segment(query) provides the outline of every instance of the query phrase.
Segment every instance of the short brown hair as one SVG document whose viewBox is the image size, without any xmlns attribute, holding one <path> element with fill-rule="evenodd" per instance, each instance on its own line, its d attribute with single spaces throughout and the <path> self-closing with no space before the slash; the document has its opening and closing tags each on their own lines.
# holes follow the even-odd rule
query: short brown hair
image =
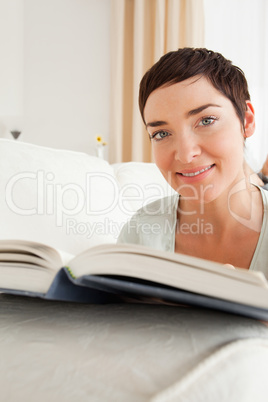
<svg viewBox="0 0 268 402">
<path fill-rule="evenodd" d="M 195 76 L 200 75 L 207 78 L 216 89 L 224 95 L 231 101 L 240 120 L 244 129 L 244 123 L 245 113 L 247 109 L 246 101 L 250 99 L 247 81 L 242 70 L 234 65 L 220 54 L 204 48 L 182 48 L 175 51 L 171 51 L 160 58 L 145 74 L 140 82 L 139 101 L 139 106 L 142 118 L 145 124 L 144 113 L 145 105 L 150 94 L 156 89 L 165 85 L 171 85 Z"/>
</svg>

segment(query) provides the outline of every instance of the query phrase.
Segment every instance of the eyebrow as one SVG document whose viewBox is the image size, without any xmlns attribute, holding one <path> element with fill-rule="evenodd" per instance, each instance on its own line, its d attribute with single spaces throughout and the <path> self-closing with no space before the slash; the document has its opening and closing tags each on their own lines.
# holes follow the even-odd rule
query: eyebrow
<svg viewBox="0 0 268 402">
<path fill-rule="evenodd" d="M 190 117 L 197 114 L 201 112 L 209 107 L 222 107 L 219 105 L 211 103 L 200 106 L 197 108 L 193 109 L 186 113 L 186 117 Z M 146 128 L 151 127 L 156 127 L 163 126 L 169 124 L 165 121 L 161 120 L 156 120 L 158 121 L 153 121 L 146 124 Z"/>
<path fill-rule="evenodd" d="M 150 122 L 146 124 L 146 128 L 149 127 L 155 127 L 162 126 L 168 124 L 166 121 L 159 120 L 161 121 L 156 121 Z"/>
<path fill-rule="evenodd" d="M 216 104 L 210 103 L 208 104 L 206 104 L 194 109 L 189 111 L 188 113 L 187 111 L 187 116 L 189 117 L 197 114 L 201 112 L 207 108 L 210 107 L 221 107 L 221 106 Z"/>
</svg>

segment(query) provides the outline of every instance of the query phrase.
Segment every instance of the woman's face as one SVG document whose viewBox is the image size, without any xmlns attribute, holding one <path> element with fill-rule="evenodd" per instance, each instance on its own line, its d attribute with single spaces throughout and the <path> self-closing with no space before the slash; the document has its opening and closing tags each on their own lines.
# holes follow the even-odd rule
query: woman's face
<svg viewBox="0 0 268 402">
<path fill-rule="evenodd" d="M 165 178 L 174 189 L 184 197 L 188 197 L 193 200 L 207 202 L 214 200 L 223 193 L 230 190 L 235 183 L 244 178 L 243 163 L 243 151 L 244 135 L 248 136 L 255 132 L 249 129 L 248 119 L 252 127 L 254 119 L 254 112 L 250 102 L 245 116 L 245 132 L 230 100 L 216 90 L 206 78 L 197 76 L 179 83 L 159 88 L 151 93 L 145 105 L 144 113 L 146 124 L 151 140 L 154 158 L 157 165 Z"/>
</svg>

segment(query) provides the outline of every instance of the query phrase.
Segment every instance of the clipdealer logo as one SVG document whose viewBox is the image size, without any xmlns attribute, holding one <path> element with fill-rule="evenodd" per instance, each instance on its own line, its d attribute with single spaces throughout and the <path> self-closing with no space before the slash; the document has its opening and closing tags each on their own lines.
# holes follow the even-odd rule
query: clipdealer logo
<svg viewBox="0 0 268 402">
<path fill-rule="evenodd" d="M 62 226 L 66 217 L 77 217 L 81 213 L 88 216 L 89 218 L 93 216 L 98 217 L 104 216 L 117 209 L 122 213 L 130 217 L 135 213 L 130 203 L 138 203 L 142 206 L 156 199 L 167 195 L 167 190 L 157 183 L 153 183 L 142 186 L 132 183 L 125 184 L 121 187 L 113 176 L 107 173 L 101 172 L 93 172 L 85 174 L 85 179 L 83 185 L 75 183 L 57 183 L 53 172 L 38 171 L 36 172 L 22 172 L 15 175 L 7 182 L 5 194 L 6 203 L 9 209 L 16 214 L 23 216 L 42 215 L 55 215 L 56 226 Z M 25 197 L 21 197 L 21 193 L 25 193 Z M 74 224 L 72 220 L 70 227 Z"/>
</svg>

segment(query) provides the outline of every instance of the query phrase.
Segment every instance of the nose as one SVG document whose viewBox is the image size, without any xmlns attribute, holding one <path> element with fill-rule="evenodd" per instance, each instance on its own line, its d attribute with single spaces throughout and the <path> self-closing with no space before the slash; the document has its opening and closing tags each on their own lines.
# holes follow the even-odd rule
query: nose
<svg viewBox="0 0 268 402">
<path fill-rule="evenodd" d="M 201 154 L 201 147 L 199 142 L 194 133 L 188 133 L 187 134 L 179 137 L 174 145 L 174 158 L 184 164 L 191 163 L 193 160 L 195 158 Z"/>
</svg>

